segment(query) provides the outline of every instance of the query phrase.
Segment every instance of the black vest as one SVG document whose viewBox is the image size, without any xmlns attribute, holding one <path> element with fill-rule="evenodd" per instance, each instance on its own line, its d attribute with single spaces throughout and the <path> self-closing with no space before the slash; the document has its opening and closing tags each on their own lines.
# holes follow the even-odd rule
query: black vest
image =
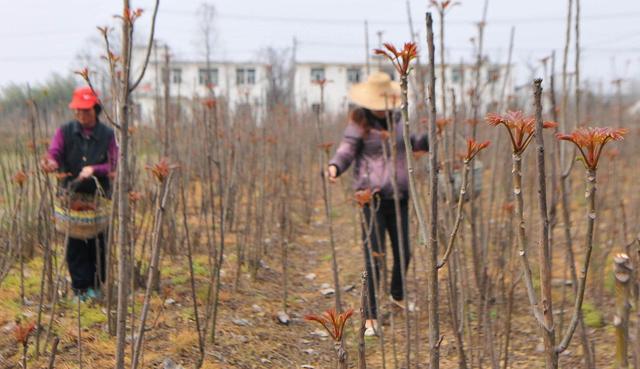
<svg viewBox="0 0 640 369">
<path fill-rule="evenodd" d="M 64 179 L 62 183 L 63 188 L 67 188 L 68 184 L 79 175 L 83 167 L 90 165 L 103 164 L 108 162 L 108 150 L 109 144 L 114 138 L 114 130 L 98 121 L 89 136 L 85 137 L 83 133 L 83 129 L 80 123 L 74 120 L 67 123 L 61 127 L 64 139 L 64 145 L 62 161 L 60 170 L 65 173 L 71 173 L 71 176 Z M 94 180 L 88 179 L 83 181 L 75 188 L 75 192 L 94 194 L 97 188 Z M 96 176 L 106 195 L 110 196 L 110 182 L 108 176 Z"/>
</svg>

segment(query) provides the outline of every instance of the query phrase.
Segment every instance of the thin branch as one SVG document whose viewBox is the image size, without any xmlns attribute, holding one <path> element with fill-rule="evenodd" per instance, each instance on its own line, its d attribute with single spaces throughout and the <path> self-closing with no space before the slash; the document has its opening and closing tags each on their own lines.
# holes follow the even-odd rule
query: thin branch
<svg viewBox="0 0 640 369">
<path fill-rule="evenodd" d="M 517 145 L 514 137 L 512 132 L 511 131 L 508 126 L 504 125 L 507 130 L 507 131 L 509 134 L 510 139 L 514 148 L 518 146 Z"/>
<path fill-rule="evenodd" d="M 116 78 L 116 67 L 115 62 L 116 58 L 111 51 L 111 47 L 110 42 L 108 36 L 108 27 L 98 28 L 102 32 L 105 43 L 107 54 L 107 58 L 109 66 L 109 72 L 111 80 L 112 88 L 112 101 L 120 101 L 119 91 L 116 87 L 118 82 Z M 107 120 L 113 121 L 106 111 L 105 109 L 105 114 L 107 114 Z M 115 125 L 115 122 L 111 123 Z"/>
<path fill-rule="evenodd" d="M 468 178 L 468 174 L 470 165 L 468 160 L 465 160 L 464 165 L 462 176 L 462 181 L 458 200 L 455 223 L 454 222 L 454 227 L 450 234 L 448 242 L 446 251 L 442 258 L 437 264 L 437 268 L 440 269 L 445 265 L 451 252 L 453 249 L 455 239 L 458 232 L 461 221 L 463 217 L 462 215 L 462 211 L 467 184 Z"/>
<path fill-rule="evenodd" d="M 117 128 L 115 129 L 121 130 L 121 126 L 108 114 L 107 109 L 103 109 L 103 113 L 104 112 L 106 117 L 110 124 Z M 97 93 L 93 86 L 93 85 L 87 75 L 87 77 L 85 80 L 90 88 L 91 88 L 92 92 L 97 96 Z"/>
<path fill-rule="evenodd" d="M 513 190 L 516 202 L 516 214 L 518 223 L 518 239 L 520 248 L 519 253 L 521 257 L 524 278 L 528 296 L 533 314 L 539 325 L 548 331 L 550 328 L 545 325 L 542 313 L 539 308 L 535 290 L 533 283 L 530 264 L 527 255 L 527 246 L 526 231 L 524 222 L 523 207 L 522 182 L 522 175 L 521 171 L 522 161 L 521 153 L 513 152 L 513 167 L 512 171 L 513 179 Z"/>
<path fill-rule="evenodd" d="M 145 60 L 142 66 L 142 69 L 139 76 L 135 81 L 129 88 L 129 92 L 133 92 L 137 87 L 143 78 L 147 68 L 150 56 L 151 50 L 153 46 L 154 37 L 156 20 L 160 0 L 156 0 L 155 3 L 152 19 L 151 28 L 149 39 L 146 52 Z"/>
<path fill-rule="evenodd" d="M 535 136 L 537 146 L 536 149 L 536 157 L 538 177 L 538 196 L 541 222 L 540 223 L 540 242 L 539 261 L 541 300 L 542 310 L 545 326 L 550 328 L 544 332 L 543 337 L 545 352 L 545 359 L 547 368 L 557 368 L 558 364 L 558 357 L 554 349 L 555 343 L 555 333 L 552 309 L 552 300 L 551 279 L 552 261 L 550 253 L 551 247 L 550 240 L 550 225 L 547 204 L 546 175 L 545 166 L 543 130 L 542 107 L 542 79 L 536 79 L 534 82 L 534 94 L 536 115 L 535 133 L 530 136 L 527 141 L 530 141 L 530 137 Z"/>
<path fill-rule="evenodd" d="M 431 369 L 440 369 L 440 345 L 442 341 L 440 334 L 440 320 L 438 311 L 439 301 L 438 271 L 437 267 L 438 251 L 438 229 L 437 225 L 438 213 L 438 141 L 436 137 L 436 107 L 435 52 L 432 15 L 428 12 L 426 16 L 427 39 L 429 63 L 428 101 L 430 106 L 429 125 L 429 138 L 434 142 L 430 159 L 431 170 L 429 179 L 431 200 L 430 209 L 429 242 L 428 257 L 429 261 L 428 282 L 429 305 L 428 309 L 429 313 L 429 361 Z M 404 113 L 406 129 L 403 133 L 406 145 L 408 139 L 408 110 L 405 102 Z M 419 203 L 414 182 L 414 190 L 412 195 L 416 195 L 413 202 Z M 410 179 L 415 175 L 410 171 Z M 408 150 L 406 155 L 412 159 Z M 413 163 L 408 160 L 408 165 Z"/>
<path fill-rule="evenodd" d="M 586 281 L 593 245 L 593 239 L 596 214 L 595 202 L 596 186 L 596 171 L 591 169 L 587 169 L 587 176 L 586 180 L 587 190 L 585 194 L 585 198 L 587 202 L 587 226 L 585 259 L 578 282 L 578 288 L 576 296 L 572 318 L 569 326 L 560 344 L 556 349 L 557 354 L 566 350 L 570 342 L 581 317 L 581 309 L 586 285 Z"/>
</svg>

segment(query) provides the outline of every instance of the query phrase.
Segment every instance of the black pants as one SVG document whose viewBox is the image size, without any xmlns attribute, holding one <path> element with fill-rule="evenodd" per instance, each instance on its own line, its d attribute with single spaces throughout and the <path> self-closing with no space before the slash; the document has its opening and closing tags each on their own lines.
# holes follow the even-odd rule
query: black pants
<svg viewBox="0 0 640 369">
<path fill-rule="evenodd" d="M 67 263 L 72 282 L 72 289 L 77 292 L 83 291 L 89 288 L 99 288 L 101 282 L 105 281 L 106 273 L 106 246 L 104 233 L 100 233 L 97 238 L 85 240 L 70 238 L 68 240 L 66 258 Z"/>
<path fill-rule="evenodd" d="M 385 252 L 385 232 L 389 234 L 391 240 L 393 257 L 393 263 L 390 293 L 397 300 L 404 300 L 404 293 L 402 283 L 401 257 L 400 253 L 399 238 L 395 207 L 393 199 L 384 199 L 376 201 L 380 204 L 377 209 L 373 209 L 368 206 L 363 207 L 364 217 L 368 228 L 371 224 L 372 213 L 376 216 L 368 238 L 365 230 L 363 227 L 363 238 L 365 262 L 368 280 L 369 309 L 365 309 L 367 317 L 373 319 L 377 318 L 377 308 L 375 296 L 376 292 L 373 276 L 375 275 L 378 285 L 382 285 L 380 278 L 380 269 L 382 265 L 381 257 L 374 257 L 369 253 L 381 254 Z M 408 203 L 405 199 L 400 201 L 400 212 L 404 257 L 404 271 L 406 272 L 410 258 L 410 253 L 408 229 Z M 370 245 L 366 245 L 370 239 Z"/>
</svg>

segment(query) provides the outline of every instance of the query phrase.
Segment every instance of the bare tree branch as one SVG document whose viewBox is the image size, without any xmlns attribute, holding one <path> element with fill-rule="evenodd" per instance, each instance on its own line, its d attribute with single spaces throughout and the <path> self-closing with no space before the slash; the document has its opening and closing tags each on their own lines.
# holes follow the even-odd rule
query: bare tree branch
<svg viewBox="0 0 640 369">
<path fill-rule="evenodd" d="M 132 84 L 129 89 L 129 93 L 136 89 L 139 84 L 144 76 L 149 61 L 151 50 L 153 46 L 154 37 L 156 20 L 158 11 L 159 5 L 160 0 L 156 0 L 153 13 L 150 34 L 147 46 L 146 54 L 144 63 L 143 63 L 141 72 L 137 79 Z"/>
</svg>

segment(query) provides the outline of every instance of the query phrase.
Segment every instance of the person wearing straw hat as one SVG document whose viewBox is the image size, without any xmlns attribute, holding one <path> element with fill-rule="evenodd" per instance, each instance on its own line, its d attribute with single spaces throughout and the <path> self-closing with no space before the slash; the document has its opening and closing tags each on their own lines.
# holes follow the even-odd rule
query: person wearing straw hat
<svg viewBox="0 0 640 369">
<path fill-rule="evenodd" d="M 79 87 L 74 90 L 69 107 L 74 113 L 75 119 L 63 125 L 56 130 L 48 151 L 41 164 L 45 172 L 58 172 L 68 174 L 59 183 L 61 191 L 71 188 L 75 194 L 82 196 L 94 196 L 99 189 L 107 196 L 111 194 L 110 175 L 114 173 L 117 162 L 118 152 L 114 131 L 98 119 L 102 109 L 98 96 L 90 87 Z M 71 279 L 72 288 L 77 297 L 82 299 L 98 297 L 100 284 L 105 280 L 106 265 L 105 260 L 105 236 L 104 231 L 94 238 L 85 240 L 68 237 L 66 259 Z"/>
<path fill-rule="evenodd" d="M 402 281 L 402 268 L 407 271 L 410 257 L 408 217 L 409 200 L 408 172 L 406 162 L 406 150 L 403 138 L 401 117 L 397 109 L 400 105 L 400 85 L 392 80 L 388 74 L 381 72 L 373 72 L 365 82 L 353 85 L 349 93 L 350 100 L 357 106 L 349 113 L 349 120 L 340 143 L 326 170 L 327 179 L 332 183 L 353 164 L 354 180 L 353 187 L 355 191 L 370 189 L 374 194 L 374 201 L 362 207 L 366 225 L 373 224 L 368 236 L 363 228 L 363 237 L 365 264 L 368 277 L 368 307 L 364 310 L 367 317 L 365 335 L 372 336 L 377 334 L 377 311 L 375 282 L 380 280 L 381 255 L 385 252 L 385 231 L 390 236 L 393 256 L 393 265 L 390 289 L 391 303 L 404 308 L 404 293 Z M 412 151 L 428 151 L 427 135 L 411 135 Z M 397 226 L 392 175 L 395 166 L 401 226 Z M 392 163 L 391 136 L 395 141 L 397 152 L 396 160 Z M 392 117 L 392 122 L 387 121 L 387 117 Z M 399 242 L 402 238 L 402 250 Z"/>
</svg>

